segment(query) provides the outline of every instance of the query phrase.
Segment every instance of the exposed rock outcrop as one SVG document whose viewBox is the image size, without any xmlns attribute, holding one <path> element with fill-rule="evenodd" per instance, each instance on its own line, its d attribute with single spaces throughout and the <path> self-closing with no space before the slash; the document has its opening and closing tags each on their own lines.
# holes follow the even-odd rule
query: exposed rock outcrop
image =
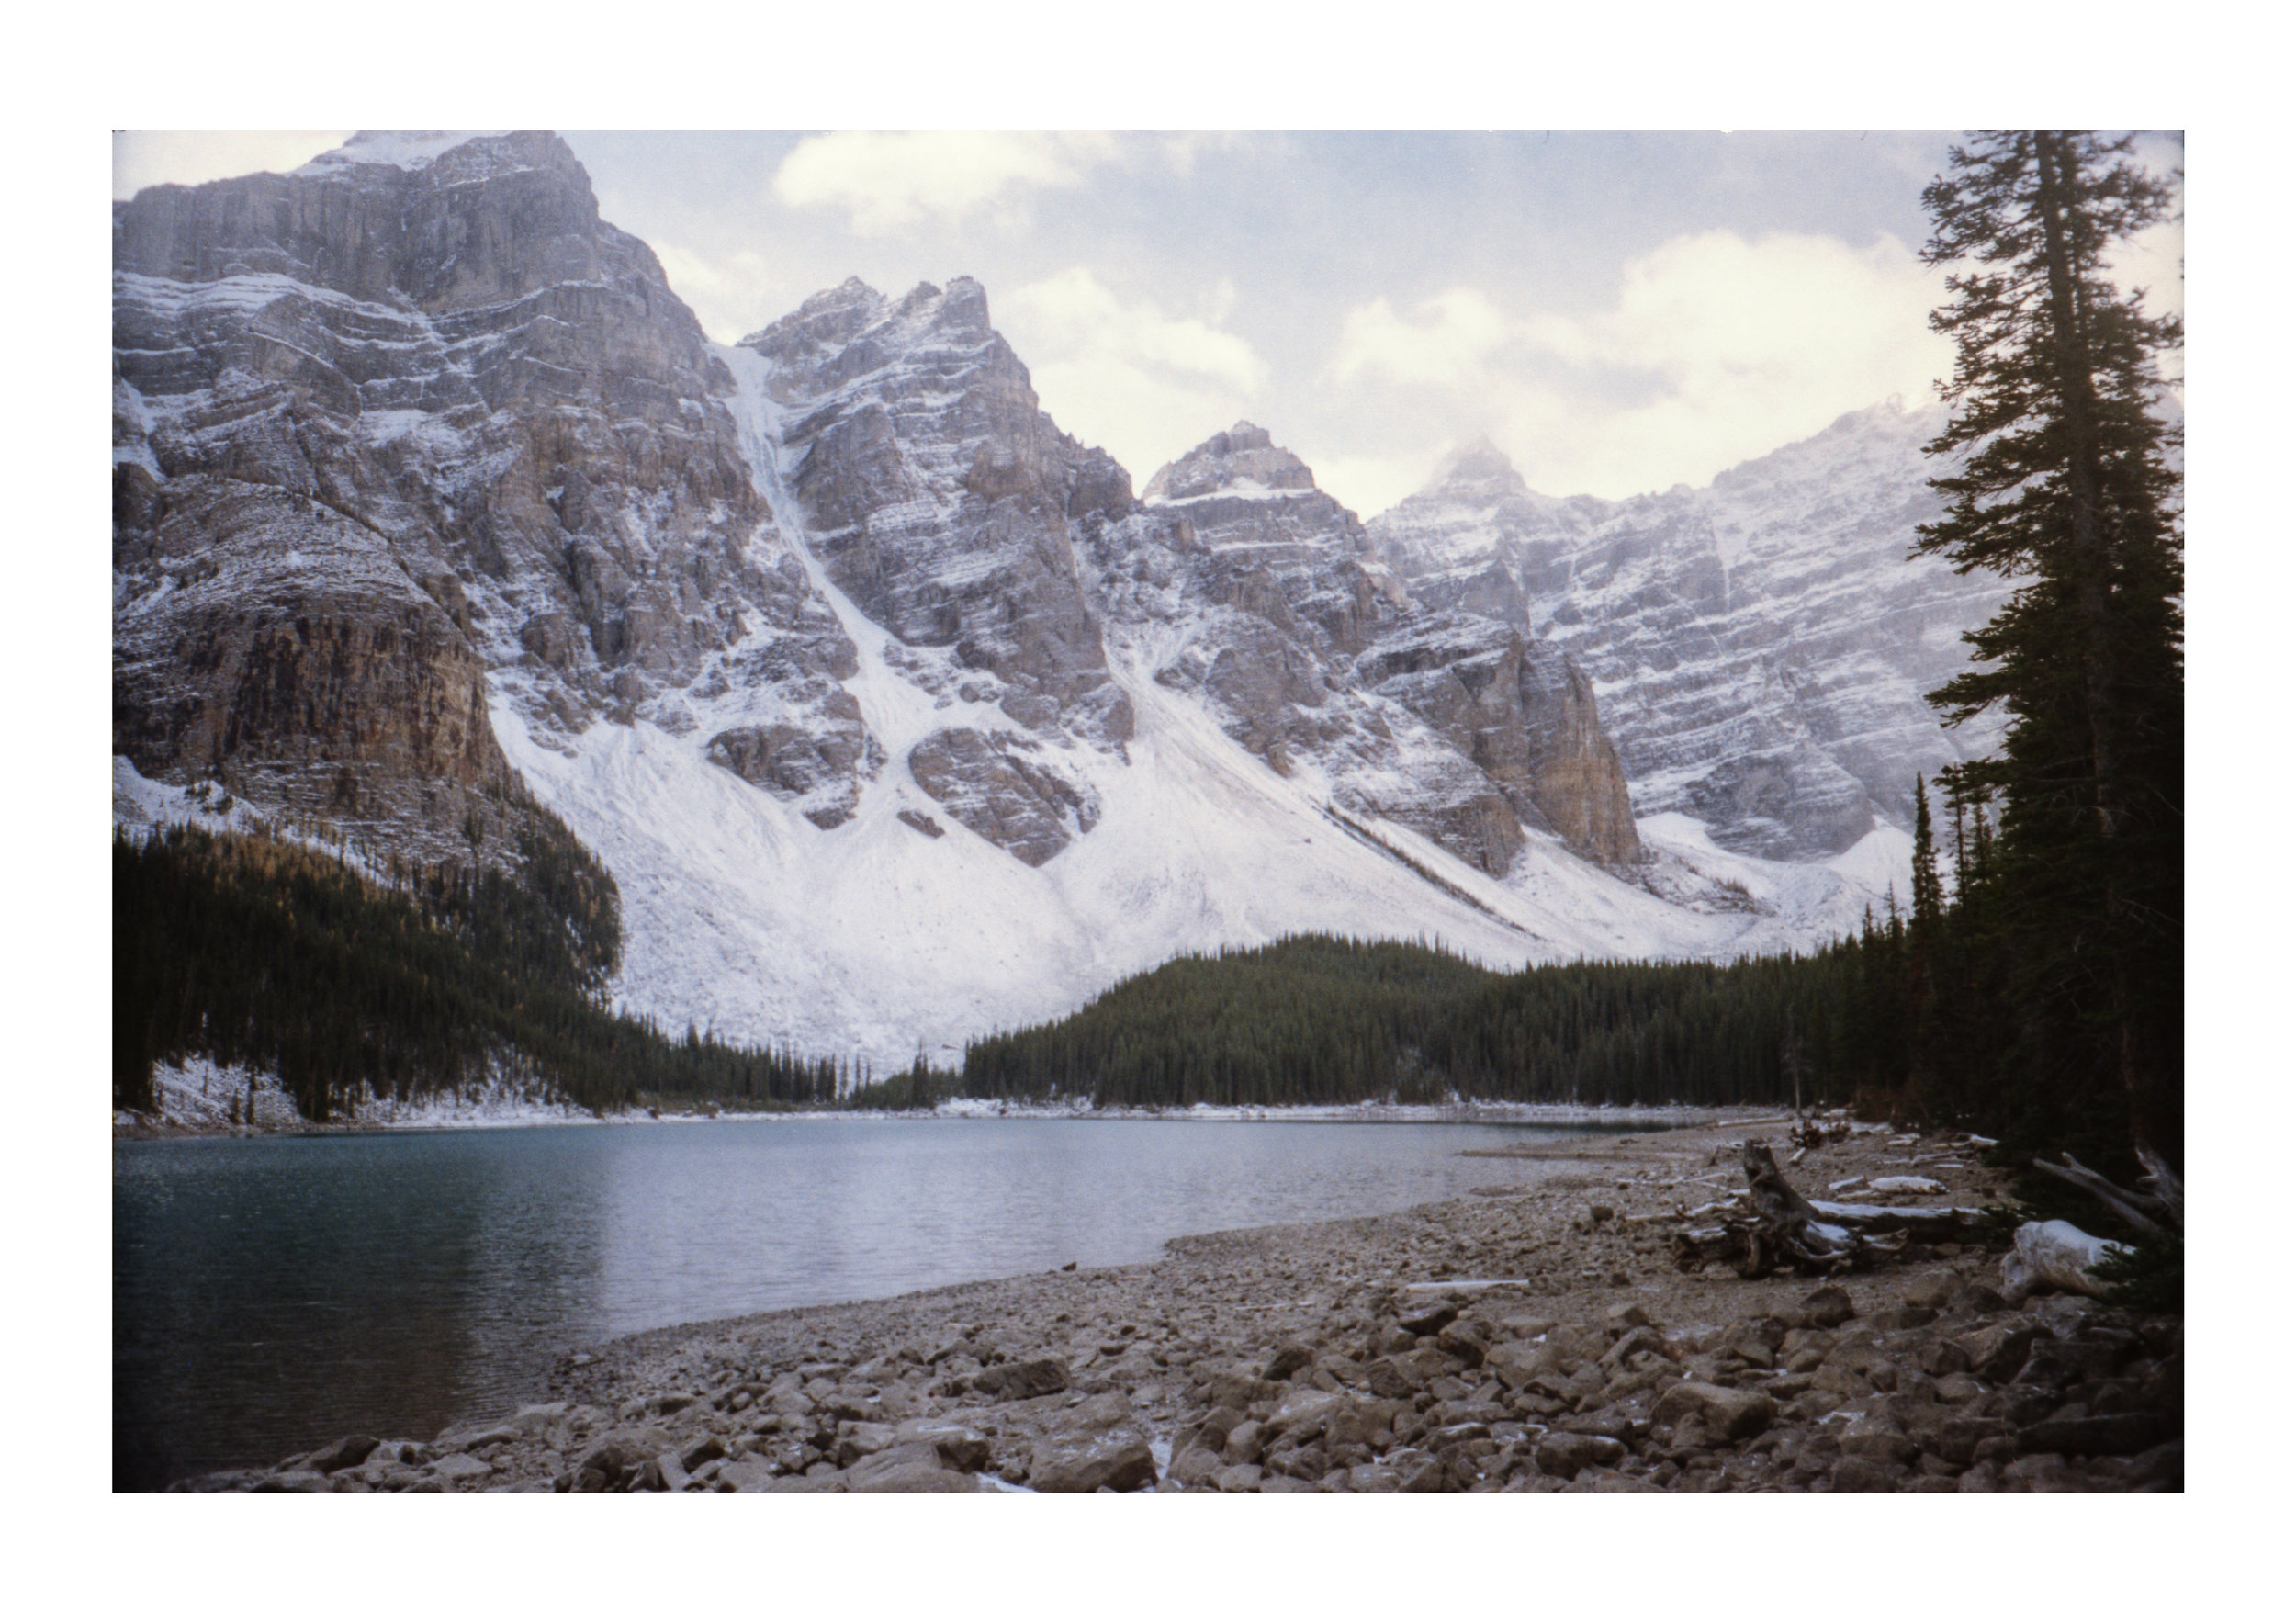
<svg viewBox="0 0 2296 1623">
<path fill-rule="evenodd" d="M 853 651 L 792 559 L 775 569 L 775 540 L 724 404 L 729 379 L 645 244 L 600 220 L 586 175 L 556 136 L 527 133 L 471 139 L 364 137 L 295 174 L 149 189 L 115 207 L 115 748 L 155 779 L 214 775 L 263 804 L 422 847 L 463 825 L 457 791 L 508 778 L 486 716 L 482 671 L 520 671 L 509 686 L 538 730 L 575 735 L 602 712 L 687 731 L 696 723 L 681 687 L 755 688 L 774 723 L 838 740 L 850 723 L 820 679 L 851 672 Z"/>
<path fill-rule="evenodd" d="M 1914 775 L 1986 750 L 1994 736 L 1984 723 L 1948 732 L 1923 696 L 1967 663 L 1960 632 L 1986 619 L 2004 596 L 1999 580 L 1955 575 L 1944 561 L 1908 558 L 1916 525 L 1939 512 L 1921 446 L 1938 429 L 1935 410 L 1901 411 L 1893 404 L 1846 415 L 1819 435 L 1722 474 L 1711 485 L 1617 501 L 1539 496 L 1487 442 L 1463 447 L 1426 488 L 1370 524 L 1382 557 L 1423 603 L 1495 615 L 1564 650 L 1591 675 L 1640 815 L 1688 813 L 1729 850 L 1778 859 L 1820 859 L 1845 851 L 1882 820 L 1910 828 Z"/>
<path fill-rule="evenodd" d="M 1327 775 L 1335 803 L 1411 826 L 1492 874 L 1505 873 L 1522 846 L 1524 828 L 1558 831 L 1581 853 L 1607 862 L 1634 862 L 1640 853 L 1615 761 L 1594 715 L 1593 691 L 1562 657 L 1498 621 L 1463 611 L 1425 614 L 1379 561 L 1356 517 L 1316 487 L 1308 466 L 1248 422 L 1211 438 L 1154 477 L 1141 513 L 1124 524 L 1097 526 L 1091 540 L 1100 594 L 1112 623 L 1191 623 L 1178 652 L 1155 672 L 1158 682 L 1201 693 L 1237 739 L 1286 772 L 1310 762 Z"/>
<path fill-rule="evenodd" d="M 1076 524 L 1131 506 L 1131 478 L 1103 452 L 1078 445 L 1041 411 L 1026 369 L 991 324 L 980 285 L 959 276 L 944 289 L 925 283 L 895 301 L 851 279 L 741 343 L 767 362 L 767 388 L 782 411 L 782 451 L 823 570 L 860 610 L 909 648 L 951 649 L 972 702 L 993 701 L 1019 730 L 1101 747 L 1120 747 L 1133 730 L 1130 703 L 1110 677 L 1098 627 L 1078 581 L 1074 547 Z M 1037 865 L 1092 824 L 1084 795 L 1059 772 L 962 728 L 920 745 L 909 760 L 917 782 L 960 821 Z"/>
</svg>

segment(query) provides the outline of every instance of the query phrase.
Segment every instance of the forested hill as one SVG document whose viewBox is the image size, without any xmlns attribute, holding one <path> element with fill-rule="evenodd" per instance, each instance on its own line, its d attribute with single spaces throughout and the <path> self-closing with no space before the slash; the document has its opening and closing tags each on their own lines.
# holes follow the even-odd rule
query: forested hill
<svg viewBox="0 0 2296 1623">
<path fill-rule="evenodd" d="M 1871 1072 L 1864 1046 L 1877 1026 L 1860 1018 L 1864 962 L 1851 942 L 1815 955 L 1713 964 L 1581 963 L 1500 975 L 1426 946 L 1300 936 L 1265 948 L 1182 958 L 1120 985 L 1068 1019 L 973 1043 L 966 1057 L 962 1090 L 974 1096 L 1042 1099 L 1090 1095 L 1099 1105 L 1291 1104 L 1461 1098 L 1587 1104 L 1733 1104 L 1791 1101 L 1798 1065 L 1806 1099 L 1847 1098 Z"/>
<path fill-rule="evenodd" d="M 625 1109 L 646 1094 L 785 1104 L 833 1100 L 846 1078 L 832 1063 L 667 1035 L 653 1024 L 612 1013 L 602 994 L 619 952 L 618 903 L 613 878 L 570 837 L 524 839 L 516 873 L 450 864 L 409 869 L 380 881 L 321 851 L 256 834 L 215 835 L 179 826 L 136 840 L 116 831 L 113 848 L 114 1108 L 152 1109 L 152 1065 L 198 1055 L 276 1075 L 307 1120 L 326 1122 L 367 1095 L 406 1100 L 500 1076 L 542 1081 L 590 1110 Z"/>
</svg>

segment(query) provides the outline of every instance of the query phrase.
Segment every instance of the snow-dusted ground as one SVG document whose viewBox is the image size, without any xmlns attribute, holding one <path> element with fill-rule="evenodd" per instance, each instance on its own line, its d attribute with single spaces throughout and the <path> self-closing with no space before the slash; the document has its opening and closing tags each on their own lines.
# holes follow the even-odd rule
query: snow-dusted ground
<svg viewBox="0 0 2296 1623">
<path fill-rule="evenodd" d="M 310 1131 L 317 1126 L 302 1116 L 274 1074 L 255 1073 L 251 1095 L 249 1068 L 222 1065 L 205 1056 L 191 1056 L 179 1065 L 161 1062 L 153 1067 L 155 1110 L 151 1112 L 114 1111 L 114 1127 L 207 1133 Z M 331 1128 L 400 1129 L 491 1127 L 595 1122 L 605 1119 L 554 1098 L 545 1090 L 494 1081 L 480 1088 L 448 1091 L 415 1102 L 365 1097 L 327 1124 Z"/>
<path fill-rule="evenodd" d="M 632 1112 L 599 1116 L 535 1089 L 499 1083 L 407 1103 L 367 1097 L 326 1125 L 331 1129 L 409 1130 L 580 1124 L 688 1124 L 708 1121 L 793 1122 L 929 1116 L 952 1121 L 1089 1119 L 1222 1123 L 1255 1121 L 1484 1122 L 1603 1127 L 1673 1126 L 1713 1122 L 1732 1112 L 1686 1106 L 1609 1107 L 1456 1099 L 1446 1103 L 1410 1105 L 1376 1101 L 1340 1105 L 1094 1109 L 1088 1097 L 1038 1102 L 965 1098 L 944 1100 L 931 1112 L 805 1112 L 721 1116 Z M 154 1112 L 115 1111 L 116 1128 L 213 1133 L 314 1131 L 273 1074 L 255 1073 L 251 1096 L 249 1069 L 195 1055 L 179 1065 L 154 1065 Z"/>
</svg>

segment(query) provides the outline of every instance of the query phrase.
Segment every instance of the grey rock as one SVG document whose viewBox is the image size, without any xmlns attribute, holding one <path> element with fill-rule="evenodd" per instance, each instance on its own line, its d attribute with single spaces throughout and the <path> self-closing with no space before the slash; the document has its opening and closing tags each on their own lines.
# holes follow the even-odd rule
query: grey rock
<svg viewBox="0 0 2296 1623">
<path fill-rule="evenodd" d="M 1813 1291 L 1799 1302 L 1795 1316 L 1800 1326 L 1830 1330 L 1856 1317 L 1855 1310 L 1847 1291 L 1839 1286 L 1829 1285 Z"/>
<path fill-rule="evenodd" d="M 2125 1413 L 2061 1420 L 2045 1420 L 2018 1430 L 2015 1448 L 2020 1455 L 2041 1453 L 2075 1457 L 2135 1455 L 2151 1448 L 2161 1439 L 2162 1423 L 2154 1415 L 2139 1413 Z"/>
<path fill-rule="evenodd" d="M 972 1378 L 972 1390 L 984 1397 L 1010 1402 L 1048 1395 L 1069 1389 L 1071 1380 L 1067 1363 L 1058 1358 L 1047 1358 L 995 1364 Z"/>
<path fill-rule="evenodd" d="M 974 1493 L 982 1490 L 974 1474 L 951 1470 L 932 1446 L 919 1443 L 903 1445 L 865 1458 L 846 1471 L 846 1489 L 853 1493 Z"/>
<path fill-rule="evenodd" d="M 900 1444 L 923 1444 L 931 1448 L 942 1464 L 951 1471 L 970 1474 L 987 1470 L 993 1452 L 988 1438 L 970 1426 L 955 1420 L 928 1417 L 903 1422 L 897 1429 Z"/>
<path fill-rule="evenodd" d="M 1147 1437 L 1131 1416 L 1130 1402 L 1118 1392 L 1091 1400 L 1064 1417 L 1060 1429 L 1038 1440 L 1030 1454 L 1029 1485 L 1043 1493 L 1094 1493 L 1104 1486 L 1119 1493 L 1154 1484 L 1156 1478 L 1154 1460 Z"/>
<path fill-rule="evenodd" d="M 378 1439 L 366 1436 L 345 1437 L 305 1458 L 304 1469 L 323 1473 L 332 1473 L 365 1462 L 379 1446 Z"/>
<path fill-rule="evenodd" d="M 1612 1466 L 1626 1457 L 1626 1447 L 1615 1438 L 1590 1434 L 1550 1432 L 1539 1439 L 1533 1455 L 1539 1469 L 1548 1474 L 1569 1479 L 1589 1466 Z"/>
<path fill-rule="evenodd" d="M 1775 1421 L 1778 1403 L 1764 1392 L 1722 1387 L 1703 1382 L 1683 1381 L 1670 1388 L 1654 1405 L 1650 1418 L 1655 1426 L 1671 1426 L 1694 1417 L 1715 1436 L 1736 1440 L 1757 1437 Z"/>
<path fill-rule="evenodd" d="M 1270 1381 L 1284 1381 L 1313 1364 L 1316 1357 L 1314 1350 L 1301 1344 L 1292 1343 L 1277 1348 L 1262 1371 L 1262 1379 Z"/>
<path fill-rule="evenodd" d="M 1875 1493 L 1895 1491 L 1908 1474 L 1905 1466 L 1888 1459 L 1847 1454 L 1833 1468 L 1830 1479 L 1831 1489 L 1837 1493 Z"/>
<path fill-rule="evenodd" d="M 1877 815 L 1909 827 L 1913 774 L 1985 749 L 1991 739 L 1948 734 L 1923 695 L 1961 667 L 1964 650 L 1932 628 L 1980 625 L 2006 593 L 1998 580 L 1957 576 L 1940 559 L 1906 563 L 1912 525 L 1939 511 L 1921 446 L 1939 426 L 1938 410 L 1882 407 L 1845 416 L 1818 436 L 1723 473 L 1709 485 L 1613 502 L 1537 495 L 1488 444 L 1467 448 L 1424 490 L 1372 522 L 1370 535 L 1420 603 L 1486 614 L 1553 642 L 1606 692 L 1605 718 L 1640 815 L 1676 810 L 1701 818 L 1726 849 L 1769 857 L 1831 855 L 1871 830 Z"/>
</svg>

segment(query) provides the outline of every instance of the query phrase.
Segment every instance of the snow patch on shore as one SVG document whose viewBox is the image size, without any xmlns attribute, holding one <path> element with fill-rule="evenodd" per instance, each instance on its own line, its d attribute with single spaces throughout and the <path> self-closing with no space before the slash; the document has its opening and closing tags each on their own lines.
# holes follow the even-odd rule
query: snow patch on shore
<svg viewBox="0 0 2296 1623">
<path fill-rule="evenodd" d="M 276 1075 L 244 1065 L 224 1065 L 207 1055 L 192 1055 L 176 1065 L 161 1060 L 153 1068 L 154 1111 L 115 1110 L 114 1127 L 200 1133 L 315 1132 L 345 1129 L 438 1129 L 568 1124 L 647 1117 L 599 1117 L 538 1084 L 512 1082 L 498 1076 L 477 1088 L 447 1089 L 427 1097 L 402 1100 L 366 1094 L 322 1124 L 304 1117 Z"/>
</svg>

